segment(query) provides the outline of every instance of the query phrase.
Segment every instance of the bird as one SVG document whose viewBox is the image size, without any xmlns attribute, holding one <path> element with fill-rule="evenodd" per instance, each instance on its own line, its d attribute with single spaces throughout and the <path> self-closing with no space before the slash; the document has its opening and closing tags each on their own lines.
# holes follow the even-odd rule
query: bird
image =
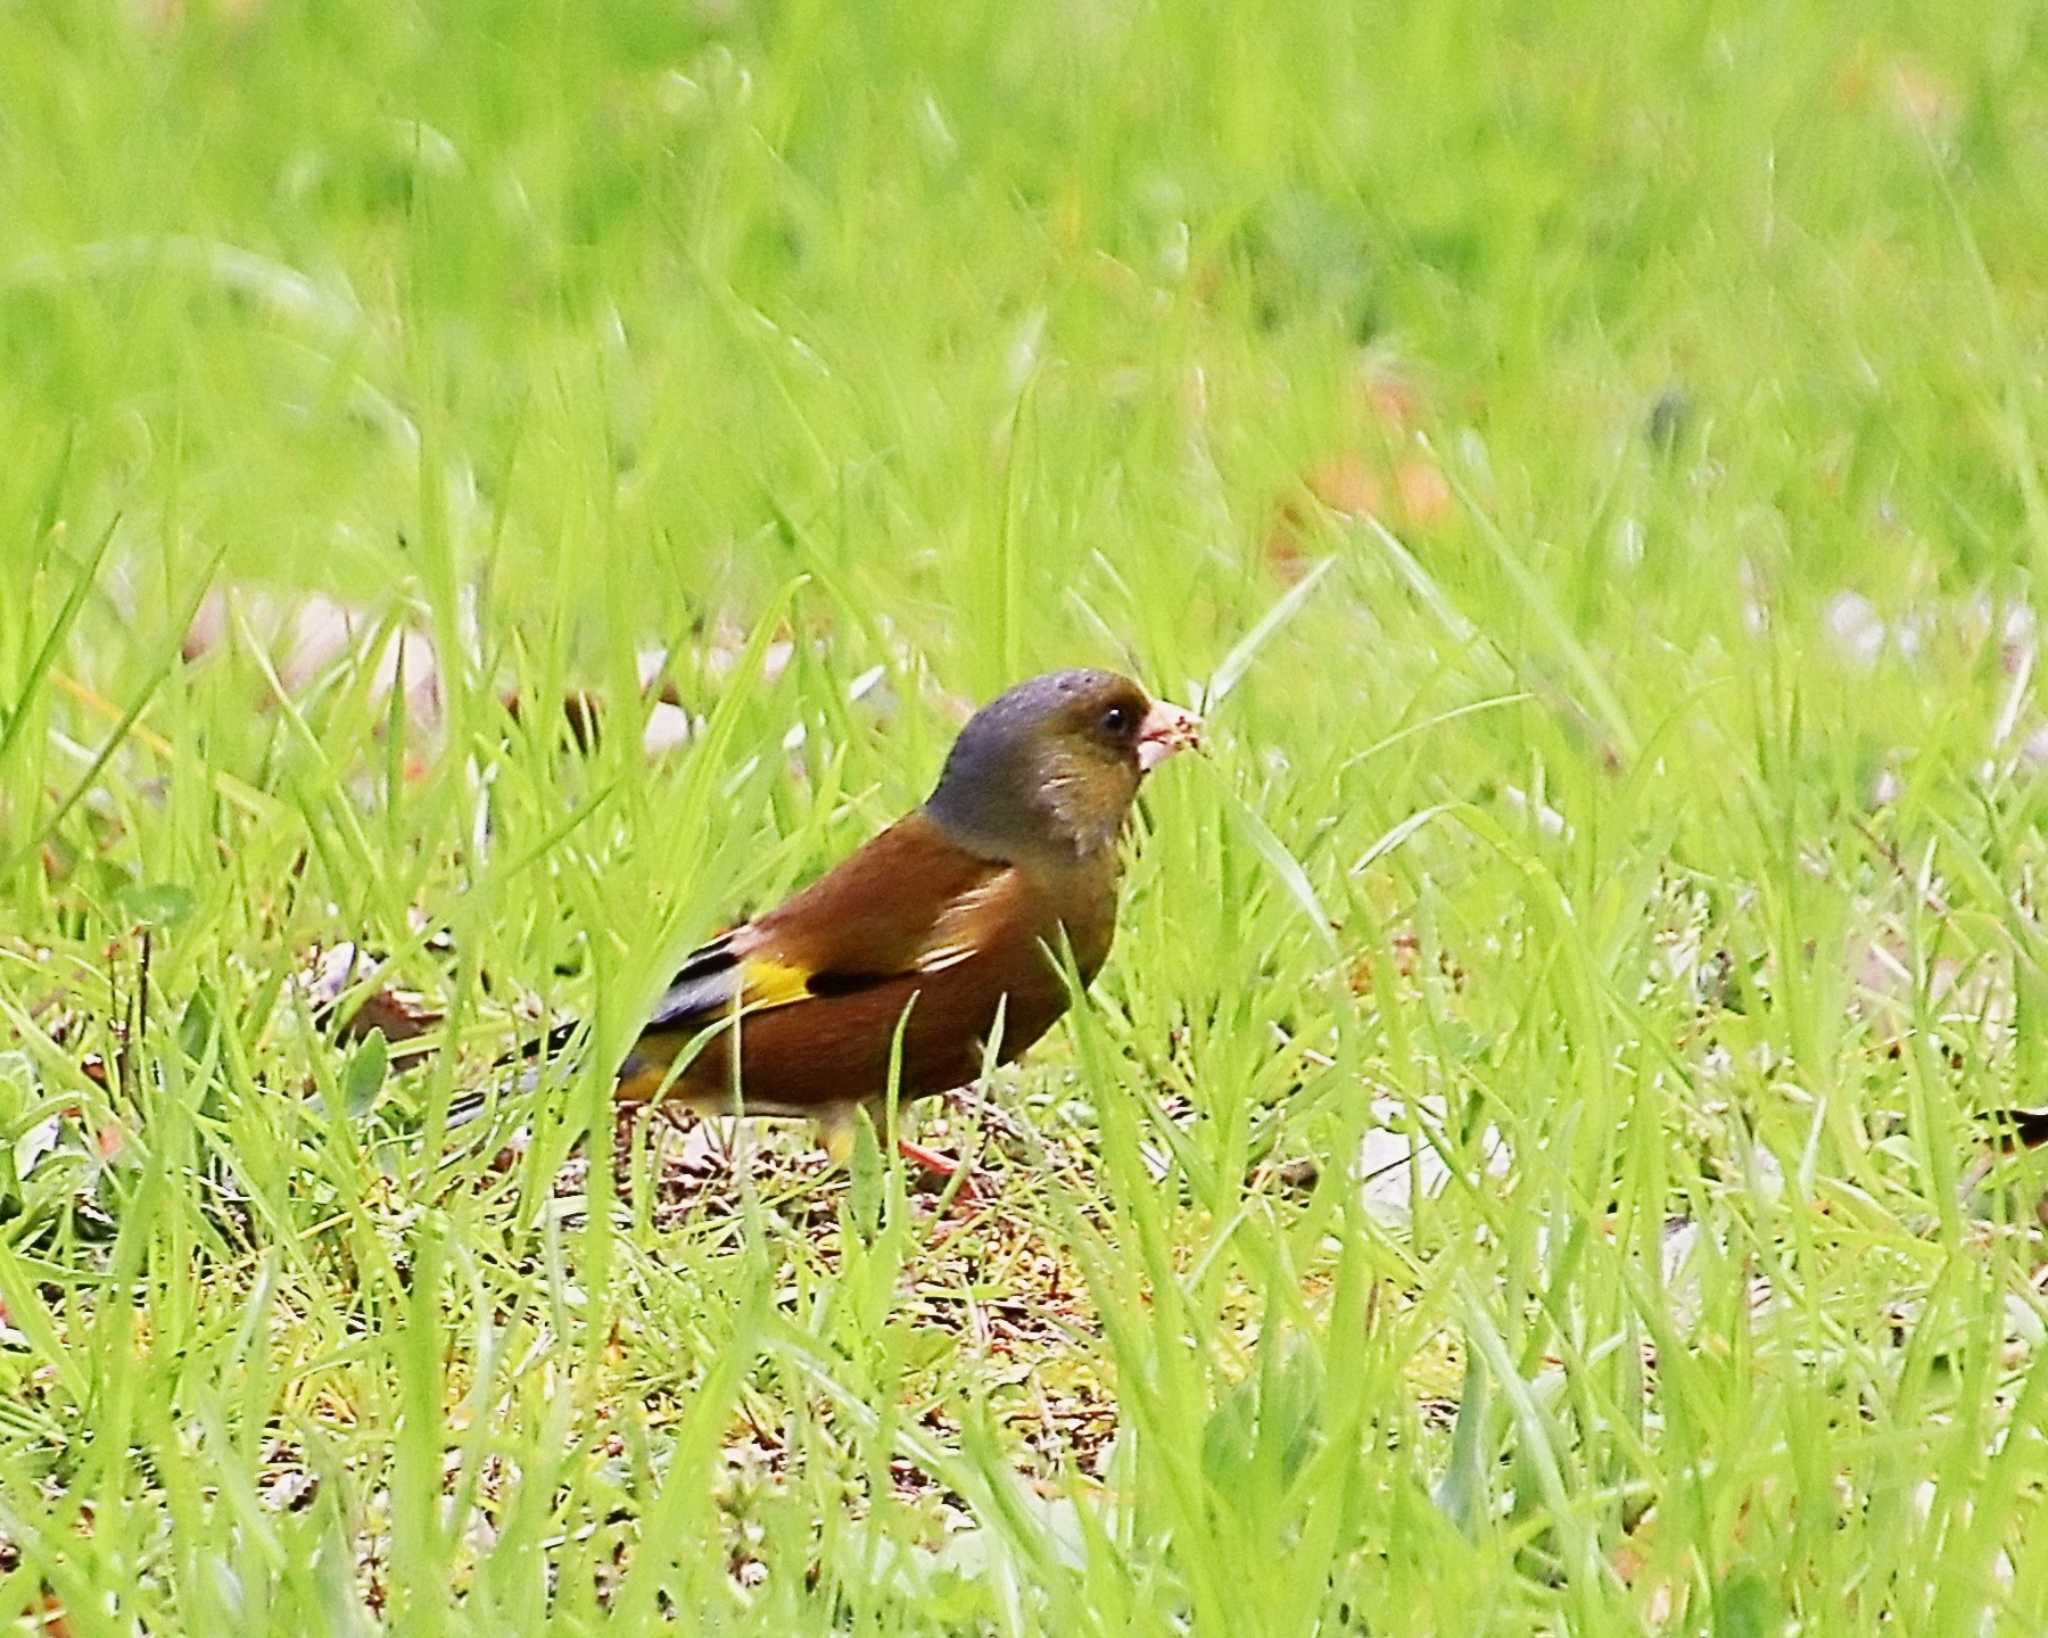
<svg viewBox="0 0 2048 1638">
<path fill-rule="evenodd" d="M 1976 1118 L 1989 1132 L 1994 1146 L 2003 1152 L 2021 1148 L 2037 1148 L 2048 1142 L 2048 1110 L 2013 1107 L 1979 1111 Z"/>
<path fill-rule="evenodd" d="M 1107 669 L 1066 669 L 1023 680 L 974 713 L 957 736 L 929 798 L 789 899 L 691 950 L 659 997 L 617 1072 L 616 1099 L 681 1105 L 701 1112 L 812 1119 L 835 1165 L 850 1159 L 863 1108 L 881 1124 L 895 1062 L 897 1096 L 904 1103 L 956 1090 L 980 1077 L 992 1042 L 995 1063 L 1010 1063 L 1037 1042 L 1067 1010 L 1071 993 L 1058 963 L 1068 954 L 1084 987 L 1105 964 L 1114 935 L 1126 821 L 1145 776 L 1173 754 L 1202 743 L 1201 718 Z M 949 1177 L 957 1164 L 905 1139 L 898 1149 L 918 1167 Z M 557 1048 L 576 1032 L 574 1023 L 556 1027 L 537 1048 Z"/>
</svg>

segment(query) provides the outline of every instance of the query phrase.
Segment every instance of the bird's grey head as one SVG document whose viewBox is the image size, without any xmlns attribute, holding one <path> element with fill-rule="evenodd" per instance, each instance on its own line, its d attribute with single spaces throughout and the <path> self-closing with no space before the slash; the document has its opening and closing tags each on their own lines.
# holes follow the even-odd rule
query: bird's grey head
<svg viewBox="0 0 2048 1638">
<path fill-rule="evenodd" d="M 1157 706 L 1136 682 L 1108 670 L 1074 669 L 1039 675 L 1015 686 L 977 712 L 960 733 L 924 811 L 967 845 L 992 857 L 1071 861 L 1114 844 L 1151 758 L 1146 749 L 1148 732 L 1156 743 L 1164 712 L 1191 723 L 1178 708 Z"/>
</svg>

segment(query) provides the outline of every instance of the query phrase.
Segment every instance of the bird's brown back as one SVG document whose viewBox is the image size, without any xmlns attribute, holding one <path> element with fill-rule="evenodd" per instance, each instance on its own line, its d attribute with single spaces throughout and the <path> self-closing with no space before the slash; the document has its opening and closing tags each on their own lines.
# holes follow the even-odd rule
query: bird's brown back
<svg viewBox="0 0 2048 1638">
<path fill-rule="evenodd" d="M 731 1042 L 738 1031 L 742 1106 L 762 1114 L 801 1115 L 886 1096 L 898 1024 L 903 1032 L 899 1096 L 908 1101 L 963 1086 L 981 1073 L 985 1043 L 1002 1019 L 998 1061 L 1008 1062 L 1034 1044 L 1066 1010 L 1070 993 L 1053 955 L 1067 942 L 1085 984 L 1108 955 L 1114 929 L 1118 865 L 1113 852 L 1059 871 L 981 860 L 951 847 L 921 816 L 912 816 L 755 925 L 754 954 L 813 970 L 812 992 L 796 1003 L 750 1012 L 718 1029 L 678 1078 L 671 1094 L 702 1107 L 731 1107 L 733 1092 Z M 829 928 L 862 955 L 890 946 L 889 906 L 898 900 L 896 873 L 911 870 L 944 883 L 946 901 L 956 907 L 938 940 L 932 969 L 881 977 L 854 971 L 836 951 L 816 945 L 817 929 Z M 691 1028 L 644 1035 L 621 1080 L 621 1096 L 652 1096 L 668 1063 L 698 1032 Z"/>
</svg>

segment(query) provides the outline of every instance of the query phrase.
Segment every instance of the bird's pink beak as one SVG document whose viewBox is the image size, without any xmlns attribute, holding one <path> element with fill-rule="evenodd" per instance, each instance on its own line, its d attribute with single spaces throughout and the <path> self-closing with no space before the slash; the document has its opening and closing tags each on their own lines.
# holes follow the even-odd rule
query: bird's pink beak
<svg viewBox="0 0 2048 1638">
<path fill-rule="evenodd" d="M 1202 747 L 1202 726 L 1201 718 L 1184 708 L 1165 701 L 1154 702 L 1141 723 L 1137 740 L 1137 753 L 1141 772 L 1148 772 L 1182 749 Z"/>
</svg>

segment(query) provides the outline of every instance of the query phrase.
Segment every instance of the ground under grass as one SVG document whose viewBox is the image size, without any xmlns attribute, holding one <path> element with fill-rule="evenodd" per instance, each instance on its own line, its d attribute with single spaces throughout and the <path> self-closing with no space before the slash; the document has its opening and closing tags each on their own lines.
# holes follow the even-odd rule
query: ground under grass
<svg viewBox="0 0 2048 1638">
<path fill-rule="evenodd" d="M 2042 1168 L 1990 1150 L 1981 1112 L 2048 1100 L 2037 583 L 2046 567 L 2048 28 L 2031 5 L 994 4 L 351 7 L 142 0 L 0 8 L 0 1620 L 78 1634 L 638 1631 L 933 1633 L 2020 1632 L 2048 1626 Z M 1208 714 L 1213 754 L 1163 771 L 1142 804 L 1116 954 L 1085 1005 L 1023 1065 L 918 1122 L 974 1162 L 976 1198 L 936 1198 L 867 1146 L 836 1174 L 797 1129 L 613 1121 L 605 1076 L 679 949 L 805 880 L 925 794 L 963 707 L 1036 668 L 1114 663 Z M 592 1018 L 591 1052 L 452 1131 L 442 1116 L 509 1048 L 569 1014 Z"/>
</svg>

